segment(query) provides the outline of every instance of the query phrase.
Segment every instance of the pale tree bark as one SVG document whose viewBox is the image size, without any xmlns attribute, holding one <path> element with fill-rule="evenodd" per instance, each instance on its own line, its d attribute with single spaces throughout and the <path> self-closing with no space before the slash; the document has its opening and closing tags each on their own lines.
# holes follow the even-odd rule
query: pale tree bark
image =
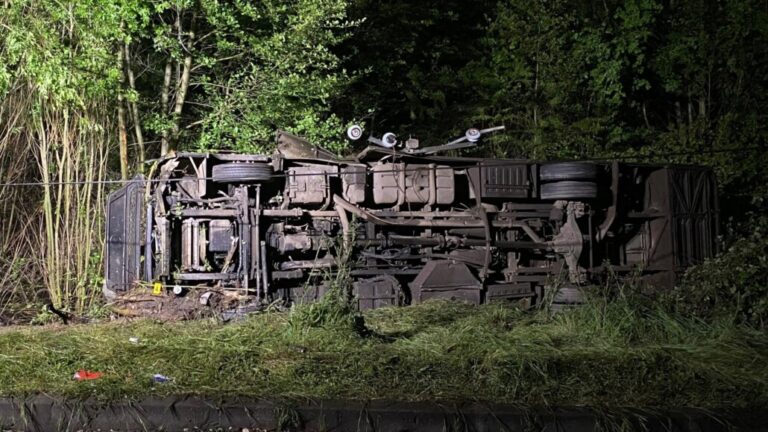
<svg viewBox="0 0 768 432">
<path fill-rule="evenodd" d="M 692 97 L 690 91 L 688 92 L 687 103 L 688 124 L 688 125 L 692 125 L 693 123 L 693 104 Z"/>
<path fill-rule="evenodd" d="M 119 73 L 119 84 L 117 97 L 118 109 L 118 125 L 119 147 L 121 174 L 122 180 L 127 180 L 129 175 L 128 145 L 127 140 L 127 134 L 125 116 L 126 117 L 123 91 L 125 82 L 124 61 L 124 52 L 122 46 L 118 46 L 117 62 Z"/>
<path fill-rule="evenodd" d="M 651 129 L 651 125 L 648 118 L 647 109 L 647 102 L 645 101 L 644 100 L 642 108 L 643 116 L 645 123 L 647 129 Z"/>
<path fill-rule="evenodd" d="M 144 162 L 146 158 L 144 141 L 137 104 L 135 100 L 128 101 L 134 126 L 134 132 L 138 149 L 137 167 L 139 173 L 143 173 L 144 169 Z M 125 61 L 125 67 L 127 74 L 129 87 L 134 94 L 136 94 L 135 77 L 132 68 L 130 57 L 130 48 L 128 43 L 124 43 Z"/>
<path fill-rule="evenodd" d="M 165 68 L 163 87 L 161 93 L 161 107 L 163 115 L 167 115 L 169 108 L 169 99 L 171 82 L 173 65 L 172 59 L 169 55 Z M 168 153 L 170 147 L 169 138 L 169 131 L 164 127 L 161 133 L 161 157 Z"/>
<path fill-rule="evenodd" d="M 185 52 L 181 74 L 176 91 L 174 108 L 172 113 L 173 119 L 172 134 L 172 138 L 175 142 L 179 136 L 181 116 L 187 93 L 189 87 L 191 68 L 192 70 L 192 49 L 195 39 L 195 15 L 193 12 L 190 22 L 189 30 L 187 35 L 186 44 L 182 44 L 182 48 Z M 180 36 L 182 30 L 180 17 L 177 21 L 177 30 Z"/>
</svg>

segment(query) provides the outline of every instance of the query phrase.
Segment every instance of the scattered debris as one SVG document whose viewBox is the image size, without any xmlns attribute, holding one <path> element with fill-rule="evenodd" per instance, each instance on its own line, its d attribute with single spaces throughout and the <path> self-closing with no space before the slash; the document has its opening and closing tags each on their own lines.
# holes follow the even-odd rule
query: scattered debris
<svg viewBox="0 0 768 432">
<path fill-rule="evenodd" d="M 158 383 L 165 383 L 171 381 L 171 378 L 168 377 L 161 374 L 154 374 L 153 377 L 153 382 Z"/>
<path fill-rule="evenodd" d="M 140 341 L 141 340 L 137 337 L 130 337 L 128 341 L 134 344 L 138 344 Z"/>
<path fill-rule="evenodd" d="M 78 381 L 95 380 L 100 378 L 103 376 L 103 372 L 98 372 L 81 369 L 74 373 L 73 379 Z"/>
<path fill-rule="evenodd" d="M 255 301 L 244 305 L 240 305 L 235 308 L 223 311 L 221 314 L 221 320 L 224 322 L 237 321 L 246 317 L 248 314 L 264 310 L 265 306 Z"/>
<path fill-rule="evenodd" d="M 211 291 L 208 291 L 206 292 L 200 296 L 200 304 L 204 306 L 206 306 L 210 303 L 211 296 L 215 293 Z"/>
<path fill-rule="evenodd" d="M 224 311 L 237 307 L 241 300 L 241 295 L 234 296 L 215 289 L 200 290 L 190 289 L 181 296 L 174 295 L 173 291 L 163 292 L 159 295 L 155 295 L 152 288 L 137 287 L 116 298 L 110 305 L 111 312 L 119 316 L 132 318 L 136 317 L 149 317 L 162 321 L 171 321 L 190 320 L 216 316 Z"/>
</svg>

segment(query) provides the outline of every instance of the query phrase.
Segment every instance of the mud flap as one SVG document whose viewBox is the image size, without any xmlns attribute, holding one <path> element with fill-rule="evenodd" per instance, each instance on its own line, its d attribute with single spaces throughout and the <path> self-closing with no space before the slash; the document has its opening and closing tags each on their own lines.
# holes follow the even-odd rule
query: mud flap
<svg viewBox="0 0 768 432">
<path fill-rule="evenodd" d="M 472 273 L 467 265 L 463 263 L 455 263 L 451 261 L 429 261 L 410 285 L 413 304 L 418 304 L 431 299 L 445 299 L 462 301 L 473 304 L 480 304 L 483 285 Z"/>
<path fill-rule="evenodd" d="M 142 236 L 142 219 L 145 208 L 143 196 L 145 191 L 145 182 L 143 176 L 137 176 L 122 188 L 110 194 L 107 201 L 105 263 L 105 295 L 126 291 L 141 278 Z"/>
</svg>

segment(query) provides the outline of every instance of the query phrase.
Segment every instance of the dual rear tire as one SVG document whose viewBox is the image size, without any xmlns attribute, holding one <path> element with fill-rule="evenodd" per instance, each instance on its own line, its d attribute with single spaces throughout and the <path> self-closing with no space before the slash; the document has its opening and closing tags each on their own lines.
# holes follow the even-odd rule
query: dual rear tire
<svg viewBox="0 0 768 432">
<path fill-rule="evenodd" d="M 540 190 L 540 198 L 546 200 L 568 200 L 593 199 L 597 197 L 598 193 L 597 181 L 598 173 L 598 168 L 595 164 L 584 162 L 562 162 L 541 165 L 539 170 Z"/>
</svg>

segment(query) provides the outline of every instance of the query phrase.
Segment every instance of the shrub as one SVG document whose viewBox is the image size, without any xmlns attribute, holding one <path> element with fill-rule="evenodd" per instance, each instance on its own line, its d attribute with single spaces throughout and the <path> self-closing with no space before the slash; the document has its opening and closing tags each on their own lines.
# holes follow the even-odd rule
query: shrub
<svg viewBox="0 0 768 432">
<path fill-rule="evenodd" d="M 707 319 L 715 317 L 730 317 L 736 322 L 765 327 L 768 321 L 768 217 L 753 218 L 751 225 L 755 228 L 751 233 L 736 239 L 719 255 L 688 271 L 681 284 L 673 293 L 672 303 L 675 309 L 682 313 Z"/>
</svg>

